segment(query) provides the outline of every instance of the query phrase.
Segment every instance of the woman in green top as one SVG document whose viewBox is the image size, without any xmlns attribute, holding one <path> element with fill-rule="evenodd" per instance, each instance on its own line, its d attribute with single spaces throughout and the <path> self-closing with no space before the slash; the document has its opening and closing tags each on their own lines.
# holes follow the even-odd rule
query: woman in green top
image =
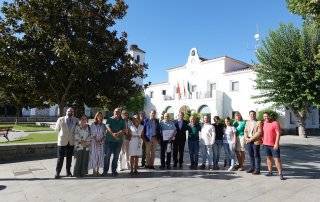
<svg viewBox="0 0 320 202">
<path fill-rule="evenodd" d="M 241 114 L 238 112 L 236 112 L 235 115 L 235 121 L 233 124 L 233 125 L 236 129 L 236 154 L 238 161 L 239 165 L 237 167 L 239 171 L 243 171 L 244 169 L 245 151 L 245 144 L 244 131 L 246 122 L 243 120 Z"/>
<path fill-rule="evenodd" d="M 195 116 L 190 116 L 190 122 L 188 125 L 188 143 L 190 158 L 191 166 L 190 164 L 190 169 L 197 169 L 198 165 L 198 161 L 199 145 L 199 132 L 201 131 L 201 127 L 199 123 L 198 124 Z"/>
</svg>

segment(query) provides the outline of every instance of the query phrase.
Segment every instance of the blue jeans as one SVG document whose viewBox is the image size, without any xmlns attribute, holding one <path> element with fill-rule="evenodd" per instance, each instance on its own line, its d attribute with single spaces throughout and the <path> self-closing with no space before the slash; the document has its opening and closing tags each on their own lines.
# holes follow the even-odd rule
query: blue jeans
<svg viewBox="0 0 320 202">
<path fill-rule="evenodd" d="M 207 165 L 212 166 L 213 164 L 213 146 L 211 145 L 201 145 L 202 159 L 202 164 L 205 165 L 206 165 L 207 159 L 208 161 L 209 164 Z"/>
<path fill-rule="evenodd" d="M 235 149 L 233 145 L 228 143 L 225 143 L 223 144 L 226 155 L 228 158 L 228 162 L 229 166 L 232 166 L 233 167 L 235 163 Z"/>
<path fill-rule="evenodd" d="M 214 157 L 213 159 L 214 163 L 213 163 L 215 167 L 218 167 L 218 163 L 220 158 L 220 153 L 221 149 L 223 146 L 223 140 L 216 140 L 214 145 L 213 146 L 213 151 Z"/>
<path fill-rule="evenodd" d="M 112 167 L 112 173 L 116 173 L 118 160 L 122 145 L 122 142 L 106 142 L 105 146 L 105 150 L 104 167 L 104 174 L 107 174 L 109 169 L 110 163 L 111 154 L 113 154 Z"/>
<path fill-rule="evenodd" d="M 191 166 L 198 166 L 198 162 L 199 150 L 199 141 L 197 140 L 188 140 L 188 144 L 190 157 Z"/>
<path fill-rule="evenodd" d="M 247 151 L 249 155 L 250 161 L 250 169 L 258 171 L 260 171 L 261 163 L 260 149 L 260 145 L 256 145 L 252 142 L 251 142 L 247 144 L 246 145 Z"/>
</svg>

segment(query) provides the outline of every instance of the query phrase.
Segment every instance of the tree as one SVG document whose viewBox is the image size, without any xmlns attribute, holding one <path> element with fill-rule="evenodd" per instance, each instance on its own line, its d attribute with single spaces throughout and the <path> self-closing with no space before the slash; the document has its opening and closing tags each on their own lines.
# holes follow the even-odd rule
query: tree
<svg viewBox="0 0 320 202">
<path fill-rule="evenodd" d="M 302 16 L 305 18 L 310 18 L 314 19 L 320 26 L 320 1 L 318 0 L 286 0 L 289 10 L 294 13 Z"/>
<path fill-rule="evenodd" d="M 12 37 L 16 37 L 16 43 L 5 42 L 11 48 L 20 47 L 19 57 L 14 59 L 20 61 L 18 66 L 12 66 L 13 72 L 16 68 L 24 69 L 28 79 L 32 79 L 35 83 L 35 88 L 43 102 L 50 104 L 59 104 L 60 116 L 65 106 L 80 106 L 105 107 L 110 108 L 124 103 L 126 98 L 136 94 L 143 87 L 134 83 L 133 78 L 143 78 L 146 65 L 141 65 L 131 62 L 132 58 L 127 52 L 127 33 L 119 34 L 113 27 L 117 21 L 124 17 L 128 7 L 123 0 L 110 1 L 104 0 L 54 0 L 16 0 L 12 3 L 4 3 L 2 10 L 4 17 L 0 24 Z"/>
<path fill-rule="evenodd" d="M 262 46 L 257 50 L 257 57 L 259 62 L 256 66 L 255 70 L 257 73 L 256 86 L 262 93 L 256 97 L 259 102 L 265 103 L 270 102 L 277 106 L 285 107 L 292 110 L 295 114 L 297 118 L 299 127 L 299 135 L 305 137 L 305 122 L 309 110 L 311 106 L 320 106 L 320 64 L 316 62 L 315 56 L 317 52 L 317 47 L 320 43 L 320 32 L 318 27 L 313 24 L 306 23 L 300 31 L 291 24 L 287 25 L 282 24 L 277 30 L 270 32 L 268 37 L 262 42 Z"/>
<path fill-rule="evenodd" d="M 259 111 L 258 110 L 257 120 L 262 121 L 263 119 L 263 115 L 266 111 L 267 112 L 272 120 L 278 120 L 279 114 L 275 111 L 271 109 L 264 109 Z"/>
<path fill-rule="evenodd" d="M 143 110 L 145 103 L 145 97 L 143 93 L 141 92 L 139 92 L 139 93 L 132 97 L 126 100 L 128 101 L 124 104 L 126 110 L 128 110 L 130 112 L 138 113 L 138 112 Z"/>
</svg>

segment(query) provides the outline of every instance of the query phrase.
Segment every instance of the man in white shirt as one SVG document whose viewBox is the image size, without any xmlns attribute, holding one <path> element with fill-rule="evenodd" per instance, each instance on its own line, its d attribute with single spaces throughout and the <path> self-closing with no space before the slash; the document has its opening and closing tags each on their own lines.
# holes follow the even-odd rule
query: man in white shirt
<svg viewBox="0 0 320 202">
<path fill-rule="evenodd" d="M 78 123 L 78 119 L 74 117 L 74 109 L 69 107 L 66 113 L 66 116 L 62 117 L 59 118 L 56 123 L 55 129 L 58 133 L 58 158 L 56 168 L 56 172 L 55 179 L 59 179 L 60 177 L 60 173 L 63 165 L 64 157 L 66 157 L 66 171 L 67 177 L 71 177 L 72 175 L 70 170 L 72 161 L 73 151 L 74 147 L 75 127 Z"/>
<path fill-rule="evenodd" d="M 202 164 L 200 167 L 201 169 L 205 169 L 206 167 L 206 162 L 208 159 L 209 165 L 209 169 L 212 170 L 213 168 L 213 145 L 215 142 L 215 130 L 214 126 L 210 124 L 209 119 L 209 118 L 206 114 L 203 118 L 204 123 L 201 130 L 200 139 L 202 150 Z"/>
</svg>

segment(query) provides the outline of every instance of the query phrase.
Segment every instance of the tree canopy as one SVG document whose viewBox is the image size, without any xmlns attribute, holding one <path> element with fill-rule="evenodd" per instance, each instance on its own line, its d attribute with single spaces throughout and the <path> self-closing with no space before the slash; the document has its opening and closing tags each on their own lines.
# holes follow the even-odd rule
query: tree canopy
<svg viewBox="0 0 320 202">
<path fill-rule="evenodd" d="M 104 107 L 111 108 L 124 104 L 127 98 L 140 92 L 142 87 L 134 82 L 134 78 L 143 78 L 146 65 L 133 63 L 133 58 L 127 53 L 127 33 L 119 34 L 114 28 L 115 23 L 124 17 L 128 7 L 123 0 L 110 1 L 106 0 L 79 0 L 75 1 L 69 0 L 16 0 L 11 3 L 4 3 L 2 10 L 4 17 L 0 22 L 0 37 L 1 42 L 0 65 L 6 66 L 6 70 L 1 70 L 1 74 L 8 76 L 10 72 L 17 72 L 14 78 L 24 75 L 20 83 L 26 84 L 32 80 L 32 86 L 27 88 L 36 92 L 32 98 L 50 104 L 58 104 L 61 112 L 63 107 L 73 105 L 81 106 L 86 105 L 94 107 Z M 9 62 L 6 58 L 9 52 L 15 55 Z"/>
<path fill-rule="evenodd" d="M 283 24 L 276 30 L 270 32 L 267 38 L 263 40 L 262 45 L 257 52 L 257 57 L 259 62 L 256 66 L 255 70 L 257 73 L 256 86 L 262 93 L 257 97 L 258 101 L 263 103 L 270 102 L 275 105 L 292 109 L 299 121 L 299 126 L 302 127 L 301 133 L 304 133 L 305 120 L 307 113 L 311 106 L 320 106 L 320 64 L 316 61 L 315 56 L 317 53 L 317 48 L 320 43 L 320 31 L 318 27 L 313 24 L 305 23 L 301 30 L 295 27 L 291 24 L 287 25 Z"/>
</svg>

